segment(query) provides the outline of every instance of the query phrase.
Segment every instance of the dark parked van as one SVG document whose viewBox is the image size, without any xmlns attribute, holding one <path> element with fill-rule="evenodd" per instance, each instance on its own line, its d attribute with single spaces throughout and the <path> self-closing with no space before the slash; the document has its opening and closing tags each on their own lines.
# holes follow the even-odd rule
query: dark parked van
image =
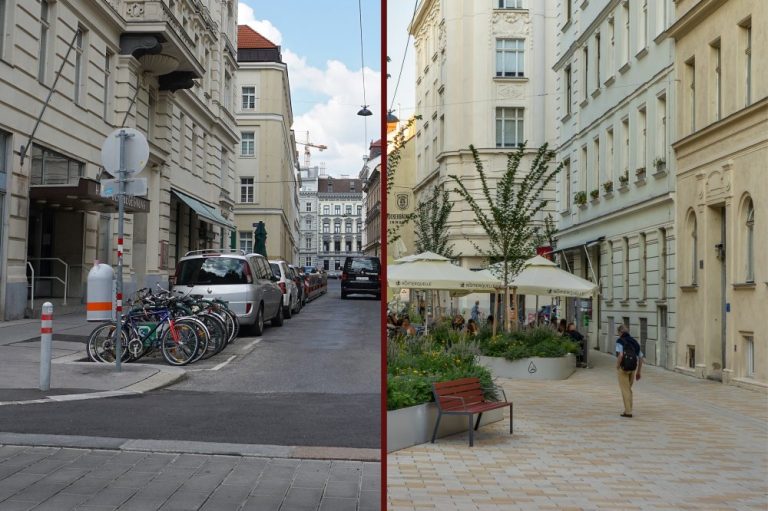
<svg viewBox="0 0 768 511">
<path fill-rule="evenodd" d="M 381 299 L 381 264 L 378 257 L 350 256 L 345 259 L 341 277 L 341 298 L 344 299 L 350 294 L 367 294 L 374 295 L 377 299 Z"/>
</svg>

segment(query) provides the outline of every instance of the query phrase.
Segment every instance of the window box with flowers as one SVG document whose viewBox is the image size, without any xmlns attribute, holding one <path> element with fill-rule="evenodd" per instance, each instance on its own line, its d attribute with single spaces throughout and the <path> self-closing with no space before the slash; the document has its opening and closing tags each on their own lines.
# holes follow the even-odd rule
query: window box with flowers
<svg viewBox="0 0 768 511">
<path fill-rule="evenodd" d="M 625 169 L 624 173 L 623 174 L 619 176 L 619 186 L 618 190 L 623 193 L 624 192 L 628 191 L 629 175 L 628 169 Z"/>
<path fill-rule="evenodd" d="M 662 157 L 658 157 L 653 160 L 653 165 L 656 171 L 653 176 L 657 178 L 661 178 L 667 174 L 666 164 L 666 160 Z"/>
<path fill-rule="evenodd" d="M 587 200 L 587 195 L 585 191 L 581 191 L 574 194 L 574 202 L 578 207 L 582 209 L 586 208 Z"/>
<path fill-rule="evenodd" d="M 595 189 L 590 192 L 590 195 L 592 204 L 595 204 L 599 202 L 599 189 Z"/>
<path fill-rule="evenodd" d="M 613 180 L 609 180 L 605 182 L 602 185 L 604 192 L 604 197 L 609 198 L 613 196 Z"/>
<path fill-rule="evenodd" d="M 635 172 L 636 176 L 636 179 L 635 184 L 639 186 L 643 185 L 645 183 L 646 173 L 646 168 L 644 167 L 638 167 Z"/>
</svg>

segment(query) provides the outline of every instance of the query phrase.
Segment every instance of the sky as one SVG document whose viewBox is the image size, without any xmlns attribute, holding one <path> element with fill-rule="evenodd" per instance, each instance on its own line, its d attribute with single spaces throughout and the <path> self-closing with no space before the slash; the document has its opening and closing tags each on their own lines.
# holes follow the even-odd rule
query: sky
<svg viewBox="0 0 768 511">
<path fill-rule="evenodd" d="M 387 85 L 387 106 L 395 111 L 395 115 L 404 120 L 414 113 L 415 107 L 415 56 L 412 36 L 409 41 L 407 29 L 411 21 L 417 0 L 387 0 L 387 54 L 391 60 L 388 65 L 388 72 L 390 76 Z M 404 56 L 405 60 L 399 86 L 397 86 L 397 81 Z M 394 97 L 396 85 L 398 88 Z M 406 42 L 408 46 L 406 53 Z"/>
<path fill-rule="evenodd" d="M 240 0 L 238 10 L 238 23 L 248 25 L 273 42 L 281 46 L 282 57 L 288 68 L 294 118 L 293 128 L 299 141 L 305 141 L 309 130 L 310 143 L 329 146 L 327 150 L 321 152 L 315 148 L 310 148 L 312 166 L 325 163 L 327 173 L 333 176 L 347 174 L 356 178 L 363 165 L 363 156 L 367 154 L 370 143 L 380 138 L 381 105 L 381 0 L 336 0 L 329 2 L 302 0 L 279 2 L 272 0 Z M 361 61 L 360 22 L 358 3 L 362 6 L 363 54 L 365 65 L 365 103 L 363 99 L 363 77 Z M 364 103 L 374 115 L 367 117 L 356 115 Z M 300 164 L 304 166 L 304 146 L 298 145 Z"/>
</svg>

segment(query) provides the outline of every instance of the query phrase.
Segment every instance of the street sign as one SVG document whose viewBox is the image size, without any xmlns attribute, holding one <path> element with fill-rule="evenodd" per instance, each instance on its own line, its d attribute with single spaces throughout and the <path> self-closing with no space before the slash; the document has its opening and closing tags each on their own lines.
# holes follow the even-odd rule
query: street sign
<svg viewBox="0 0 768 511">
<path fill-rule="evenodd" d="M 148 192 L 147 178 L 134 178 L 125 180 L 125 188 L 124 192 L 126 195 L 137 196 L 146 196 Z M 119 180 L 115 179 L 104 179 L 101 181 L 100 194 L 102 197 L 109 198 L 116 196 L 119 190 Z"/>
<path fill-rule="evenodd" d="M 149 153 L 149 147 L 145 136 L 138 130 L 131 128 L 121 128 L 114 131 L 107 136 L 102 146 L 102 163 L 106 171 L 115 176 L 120 169 L 120 150 L 121 140 L 124 144 L 124 165 L 123 170 L 129 174 L 135 174 L 141 172 L 147 164 Z M 119 136 L 122 131 L 127 135 L 123 138 Z"/>
</svg>

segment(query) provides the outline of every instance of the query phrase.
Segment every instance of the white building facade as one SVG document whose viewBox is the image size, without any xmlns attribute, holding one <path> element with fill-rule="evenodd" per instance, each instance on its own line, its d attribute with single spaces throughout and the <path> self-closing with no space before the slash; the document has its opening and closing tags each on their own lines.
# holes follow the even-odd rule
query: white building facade
<svg viewBox="0 0 768 511">
<path fill-rule="evenodd" d="M 416 57 L 416 114 L 422 117 L 417 121 L 414 143 L 416 165 L 414 194 L 416 201 L 426 200 L 434 186 L 448 182 L 448 189 L 454 189 L 447 176 L 457 174 L 471 192 L 481 195 L 480 182 L 469 148 L 471 144 L 478 149 L 488 175 L 494 181 L 505 168 L 508 154 L 516 150 L 519 143 L 527 141 L 527 151 L 520 168 L 529 168 L 537 149 L 546 142 L 555 141 L 554 111 L 554 95 L 541 92 L 554 90 L 555 0 L 505 0 L 462 2 L 443 0 L 424 0 L 419 5 L 409 31 L 413 35 Z M 462 201 L 457 201 L 449 220 L 449 238 L 465 267 L 480 268 L 487 264 L 473 244 L 483 247 L 487 243 L 486 234 L 479 226 L 471 209 Z M 554 187 L 545 195 L 554 210 Z M 550 212 L 544 211 L 540 220 Z M 451 200 L 458 199 L 452 192 Z"/>
<path fill-rule="evenodd" d="M 321 267 L 318 263 L 319 231 L 318 200 L 317 195 L 318 178 L 320 171 L 320 167 L 302 167 L 300 172 L 301 180 L 301 185 L 299 193 L 299 214 L 300 230 L 299 265 Z"/>
<path fill-rule="evenodd" d="M 177 260 L 189 250 L 229 245 L 232 230 L 233 152 L 237 139 L 232 111 L 233 74 L 237 66 L 234 47 L 237 4 L 234 0 L 222 2 L 169 1 L 6 0 L 0 3 L 0 155 L 2 231 L 0 235 L 0 319 L 14 319 L 39 312 L 39 300 L 33 305 L 29 296 L 62 298 L 65 294 L 82 308 L 87 272 L 95 258 L 116 265 L 116 218 L 114 201 L 99 196 L 99 181 L 102 177 L 100 148 L 106 136 L 120 126 L 135 127 L 146 135 L 151 150 L 147 167 L 139 176 L 148 179 L 148 197 L 128 200 L 125 234 L 124 266 L 126 296 L 137 288 L 168 281 Z M 55 91 L 34 132 L 50 87 Z"/>
<path fill-rule="evenodd" d="M 669 368 L 675 365 L 675 177 L 674 158 L 670 147 L 675 138 L 675 124 L 667 119 L 675 110 L 674 42 L 660 36 L 672 21 L 674 5 L 669 0 L 594 0 L 587 2 L 560 0 L 558 7 L 558 53 L 554 69 L 557 74 L 558 161 L 565 163 L 557 182 L 558 226 L 557 247 L 562 267 L 600 285 L 599 303 L 570 300 L 567 315 L 581 319 L 579 327 L 589 332 L 590 346 L 613 353 L 617 326 L 624 323 L 641 344 L 649 363 Z"/>
<path fill-rule="evenodd" d="M 318 240 L 319 244 L 317 266 L 326 270 L 340 270 L 347 256 L 362 255 L 362 236 L 364 228 L 362 221 L 362 182 L 358 179 L 351 179 L 344 176 L 340 178 L 334 178 L 330 176 L 321 176 L 318 180 L 317 200 L 318 206 Z"/>
</svg>

